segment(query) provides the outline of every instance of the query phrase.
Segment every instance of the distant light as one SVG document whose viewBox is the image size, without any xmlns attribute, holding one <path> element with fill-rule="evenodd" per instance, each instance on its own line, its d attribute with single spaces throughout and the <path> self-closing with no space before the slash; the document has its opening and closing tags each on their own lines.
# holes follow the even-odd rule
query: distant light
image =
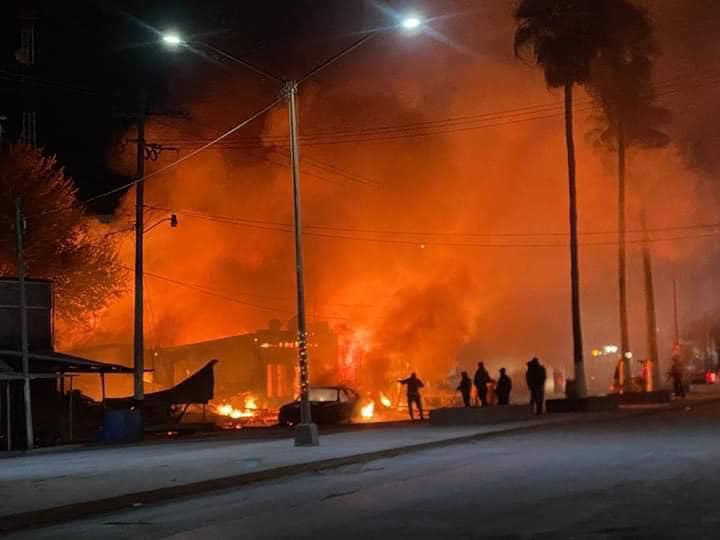
<svg viewBox="0 0 720 540">
<path fill-rule="evenodd" d="M 404 29 L 409 30 L 413 30 L 418 28 L 422 25 L 422 20 L 417 16 L 408 16 L 402 20 L 401 24 Z"/>
<path fill-rule="evenodd" d="M 632 352 L 628 352 L 630 351 L 626 352 L 624 356 L 628 359 L 632 359 L 633 357 L 633 356 Z"/>
<path fill-rule="evenodd" d="M 165 44 L 172 46 L 178 46 L 182 44 L 183 40 L 180 35 L 174 32 L 170 32 L 162 35 L 162 39 Z"/>
<path fill-rule="evenodd" d="M 619 349 L 618 346 L 614 345 L 607 345 L 603 347 L 605 354 L 612 354 L 617 353 Z"/>
</svg>

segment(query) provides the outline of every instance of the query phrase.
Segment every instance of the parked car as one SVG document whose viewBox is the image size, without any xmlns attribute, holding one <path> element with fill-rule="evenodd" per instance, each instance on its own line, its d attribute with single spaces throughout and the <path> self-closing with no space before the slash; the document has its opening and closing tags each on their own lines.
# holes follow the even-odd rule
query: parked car
<svg viewBox="0 0 720 540">
<path fill-rule="evenodd" d="M 311 387 L 309 393 L 312 421 L 318 424 L 337 424 L 351 421 L 353 417 L 359 414 L 360 402 L 360 395 L 351 388 L 343 386 L 330 386 L 328 387 Z M 280 425 L 292 426 L 300 423 L 300 401 L 299 397 L 294 401 L 284 405 L 279 409 L 278 421 Z"/>
</svg>

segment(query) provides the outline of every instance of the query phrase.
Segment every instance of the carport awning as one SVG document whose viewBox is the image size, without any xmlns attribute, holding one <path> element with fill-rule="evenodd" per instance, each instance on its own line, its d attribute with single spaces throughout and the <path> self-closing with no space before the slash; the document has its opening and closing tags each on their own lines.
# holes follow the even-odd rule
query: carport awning
<svg viewBox="0 0 720 540">
<path fill-rule="evenodd" d="M 129 367 L 101 362 L 56 352 L 39 353 L 29 352 L 29 366 L 31 375 L 74 373 L 99 374 L 133 374 L 133 369 Z M 0 350 L 0 377 L 9 378 L 13 375 L 22 377 L 22 354 L 18 351 Z"/>
</svg>

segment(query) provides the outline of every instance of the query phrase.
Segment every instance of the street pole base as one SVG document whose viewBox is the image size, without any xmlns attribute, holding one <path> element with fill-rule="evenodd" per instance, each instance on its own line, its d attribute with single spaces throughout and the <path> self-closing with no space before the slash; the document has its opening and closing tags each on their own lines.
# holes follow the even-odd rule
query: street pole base
<svg viewBox="0 0 720 540">
<path fill-rule="evenodd" d="M 304 446 L 319 446 L 318 429 L 316 423 L 299 423 L 295 429 L 295 447 Z"/>
</svg>

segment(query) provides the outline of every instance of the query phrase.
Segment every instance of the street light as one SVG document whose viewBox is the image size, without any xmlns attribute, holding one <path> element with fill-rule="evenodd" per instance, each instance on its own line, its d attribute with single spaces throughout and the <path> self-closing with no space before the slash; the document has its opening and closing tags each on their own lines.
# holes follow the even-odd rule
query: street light
<svg viewBox="0 0 720 540">
<path fill-rule="evenodd" d="M 401 21 L 401 25 L 403 29 L 410 30 L 414 30 L 419 28 L 422 24 L 422 20 L 419 16 L 415 15 L 408 15 Z"/>
<path fill-rule="evenodd" d="M 175 32 L 167 32 L 162 34 L 162 41 L 167 45 L 172 47 L 176 47 L 181 45 L 185 43 L 181 36 Z"/>
<path fill-rule="evenodd" d="M 308 334 L 306 326 L 304 288 L 304 267 L 303 263 L 300 177 L 297 102 L 298 85 L 368 41 L 379 32 L 370 33 L 311 71 L 299 81 L 287 81 L 268 72 L 223 50 L 204 42 L 183 40 L 180 35 L 173 31 L 162 35 L 162 41 L 171 47 L 194 44 L 204 47 L 224 58 L 239 64 L 261 76 L 285 84 L 283 91 L 288 101 L 290 141 L 290 155 L 292 179 L 296 265 L 297 307 L 297 346 L 300 374 L 300 422 L 295 428 L 295 446 L 318 446 L 317 425 L 312 422 L 309 397 L 308 356 Z M 419 29 L 423 23 L 422 19 L 416 15 L 410 15 L 400 20 L 398 26 L 410 32 Z"/>
</svg>

